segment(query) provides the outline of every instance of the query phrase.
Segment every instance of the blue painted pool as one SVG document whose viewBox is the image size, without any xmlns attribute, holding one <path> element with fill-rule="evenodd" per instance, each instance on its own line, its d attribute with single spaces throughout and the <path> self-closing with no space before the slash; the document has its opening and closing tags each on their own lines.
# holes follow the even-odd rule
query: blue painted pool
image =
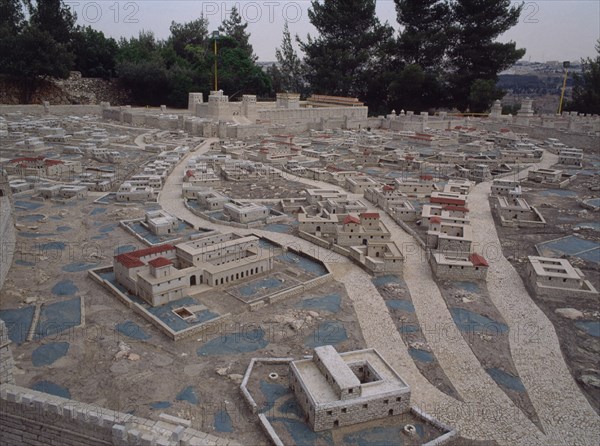
<svg viewBox="0 0 600 446">
<path fill-rule="evenodd" d="M 578 328 L 584 331 L 588 334 L 594 337 L 600 337 L 600 321 L 579 321 L 575 323 L 575 324 Z"/>
<path fill-rule="evenodd" d="M 577 224 L 573 226 L 574 228 L 587 229 L 594 229 L 592 230 L 600 231 L 600 222 L 583 222 Z"/>
<path fill-rule="evenodd" d="M 138 249 L 135 245 L 129 244 L 125 245 L 122 245 L 115 248 L 114 253 L 115 256 L 118 255 L 129 252 L 134 251 Z"/>
<path fill-rule="evenodd" d="M 95 207 L 90 213 L 91 216 L 94 216 L 105 213 L 107 209 L 102 207 Z"/>
<path fill-rule="evenodd" d="M 34 390 L 60 397 L 70 399 L 71 395 L 68 389 L 51 381 L 46 380 L 42 380 L 34 384 L 31 388 Z"/>
<path fill-rule="evenodd" d="M 15 260 L 15 264 L 21 266 L 25 266 L 30 267 L 35 266 L 35 263 L 19 259 L 20 260 Z"/>
<path fill-rule="evenodd" d="M 229 432 L 233 432 L 232 420 L 226 410 L 220 410 L 214 414 L 214 427 L 217 432 L 223 432 L 227 433 Z"/>
<path fill-rule="evenodd" d="M 67 232 L 72 230 L 73 229 L 69 226 L 58 226 L 56 229 L 57 232 Z"/>
<path fill-rule="evenodd" d="M 600 198 L 592 198 L 594 199 L 590 199 L 584 200 L 584 203 L 591 205 L 591 206 L 600 207 Z"/>
<path fill-rule="evenodd" d="M 285 386 L 281 384 L 268 382 L 264 380 L 259 381 L 259 386 L 261 391 L 265 397 L 266 402 L 265 407 L 261 407 L 260 410 L 262 413 L 270 411 L 274 406 L 276 401 L 281 398 L 291 393 L 290 392 L 289 386 Z"/>
<path fill-rule="evenodd" d="M 306 272 L 313 275 L 317 276 L 321 276 L 326 274 L 327 272 L 326 268 L 321 264 L 308 258 L 301 256 L 289 251 L 279 256 L 277 258 L 283 261 L 294 265 L 302 269 Z"/>
<path fill-rule="evenodd" d="M 526 391 L 526 390 L 518 376 L 515 376 L 497 368 L 489 368 L 485 370 L 492 378 L 496 383 L 508 389 L 521 393 Z"/>
<path fill-rule="evenodd" d="M 467 332 L 484 332 L 490 334 L 496 334 L 508 332 L 508 327 L 504 324 L 498 322 L 474 312 L 461 308 L 451 308 L 450 311 L 453 319 L 460 331 Z"/>
<path fill-rule="evenodd" d="M 227 355 L 243 353 L 255 351 L 265 348 L 269 343 L 265 338 L 263 330 L 259 328 L 242 332 L 237 332 L 220 336 L 209 341 L 202 345 L 197 351 L 197 356 L 208 356 Z"/>
<path fill-rule="evenodd" d="M 13 205 L 17 208 L 23 208 L 27 210 L 34 210 L 38 209 L 44 205 L 40 203 L 39 203 L 22 200 L 15 200 Z"/>
<path fill-rule="evenodd" d="M 138 325 L 132 321 L 128 320 L 115 326 L 116 330 L 120 333 L 132 339 L 141 340 L 148 340 L 151 336 L 144 332 L 144 330 Z"/>
<path fill-rule="evenodd" d="M 154 244 L 160 243 L 161 237 L 157 235 L 150 233 L 140 222 L 136 222 L 128 225 L 130 229 L 131 229 L 136 233 L 149 242 L 149 243 Z"/>
<path fill-rule="evenodd" d="M 114 231 L 114 229 L 119 225 L 117 224 L 108 224 L 110 225 L 106 225 L 98 229 L 98 232 L 103 233 L 108 233 Z"/>
<path fill-rule="evenodd" d="M 264 230 L 280 233 L 289 233 L 291 230 L 291 225 L 278 223 L 272 223 L 274 224 L 269 224 L 263 227 Z"/>
<path fill-rule="evenodd" d="M 283 283 L 283 281 L 276 277 L 267 277 L 260 280 L 252 282 L 246 285 L 241 286 L 237 289 L 241 295 L 245 297 L 249 297 L 261 291 L 262 288 L 271 289 L 280 287 Z"/>
<path fill-rule="evenodd" d="M 198 305 L 200 303 L 187 295 L 186 297 L 170 302 L 167 304 L 157 307 L 149 307 L 146 305 L 148 311 L 157 317 L 175 331 L 180 331 L 208 320 L 213 319 L 219 316 L 218 314 L 207 310 L 196 314 L 196 320 L 185 321 L 171 311 L 177 307 Z"/>
<path fill-rule="evenodd" d="M 172 405 L 170 402 L 166 401 L 158 401 L 150 404 L 150 407 L 153 409 L 165 409 L 171 407 Z"/>
<path fill-rule="evenodd" d="M 94 267 L 98 265 L 98 263 L 79 262 L 75 262 L 64 266 L 60 269 L 63 271 L 72 273 L 85 271 Z"/>
<path fill-rule="evenodd" d="M 18 236 L 26 238 L 38 238 L 55 236 L 57 234 L 53 233 L 41 233 L 22 231 L 20 231 L 16 233 Z"/>
<path fill-rule="evenodd" d="M 10 309 L 0 310 L 0 318 L 5 322 L 8 332 L 9 339 L 16 344 L 20 344 L 25 341 L 29 332 L 35 311 L 35 306 L 28 306 L 18 309 Z"/>
<path fill-rule="evenodd" d="M 402 333 L 412 333 L 419 332 L 421 328 L 417 325 L 406 324 L 402 323 L 398 328 L 399 332 Z"/>
<path fill-rule="evenodd" d="M 30 214 L 28 215 L 19 216 L 17 221 L 32 222 L 39 222 L 45 218 L 45 215 L 41 214 Z"/>
<path fill-rule="evenodd" d="M 379 276 L 372 279 L 372 283 L 377 287 L 384 286 L 391 283 L 398 284 L 403 284 L 403 280 L 398 276 L 394 275 L 382 275 L 384 276 Z"/>
<path fill-rule="evenodd" d="M 409 348 L 408 351 L 411 357 L 416 360 L 427 363 L 432 363 L 435 359 L 432 353 L 429 352 L 421 349 L 411 348 Z"/>
<path fill-rule="evenodd" d="M 56 283 L 52 289 L 51 292 L 56 295 L 61 296 L 67 296 L 76 294 L 78 291 L 78 287 L 70 280 L 63 280 Z"/>
<path fill-rule="evenodd" d="M 573 235 L 537 244 L 536 247 L 541 256 L 558 257 L 564 254 L 579 257 L 585 260 L 600 264 L 600 243 L 591 240 L 587 240 Z"/>
<path fill-rule="evenodd" d="M 268 419 L 273 423 L 282 423 L 292 438 L 294 446 L 333 446 L 334 443 L 330 431 L 325 431 L 316 433 L 305 423 L 297 419 L 284 417 L 274 417 Z M 348 443 L 349 446 L 352 444 Z"/>
<path fill-rule="evenodd" d="M 35 245 L 35 248 L 39 251 L 41 255 L 45 255 L 44 252 L 47 251 L 62 251 L 66 248 L 66 244 L 64 242 L 54 241 L 55 242 L 50 242 L 37 245 Z"/>
<path fill-rule="evenodd" d="M 32 353 L 32 364 L 37 367 L 54 364 L 53 363 L 67 354 L 69 347 L 69 342 L 52 342 L 47 344 L 42 345 L 35 349 Z"/>
<path fill-rule="evenodd" d="M 34 339 L 38 339 L 55 334 L 80 325 L 81 321 L 81 302 L 80 298 L 75 298 L 69 300 L 42 305 L 40 312 L 39 320 L 35 332 Z"/>
<path fill-rule="evenodd" d="M 116 194 L 114 193 L 110 193 L 96 200 L 97 203 L 108 204 L 115 201 L 116 199 Z"/>
<path fill-rule="evenodd" d="M 452 282 L 453 286 L 472 293 L 481 293 L 481 290 L 478 284 L 473 282 L 465 281 L 454 281 L 456 282 Z"/>
<path fill-rule="evenodd" d="M 327 311 L 333 313 L 339 312 L 341 303 L 341 296 L 338 294 L 332 294 L 322 297 L 318 297 L 305 299 L 298 303 L 297 306 L 308 310 L 315 310 Z"/>
<path fill-rule="evenodd" d="M 394 309 L 406 312 L 414 313 L 415 309 L 411 301 L 405 300 L 396 299 L 392 299 L 390 300 L 386 300 L 385 302 L 389 309 Z"/>
<path fill-rule="evenodd" d="M 346 330 L 342 322 L 336 321 L 324 321 L 318 325 L 318 327 L 309 335 L 305 337 L 304 342 L 305 346 L 312 348 L 325 345 L 335 345 L 348 339 Z"/>
<path fill-rule="evenodd" d="M 191 404 L 196 405 L 199 403 L 199 399 L 195 391 L 193 386 L 188 386 L 183 389 L 177 394 L 176 399 L 178 401 L 185 401 Z"/>
<path fill-rule="evenodd" d="M 577 192 L 564 189 L 547 189 L 539 192 L 539 195 L 546 196 L 555 196 L 568 197 L 572 197 L 577 196 Z"/>
</svg>

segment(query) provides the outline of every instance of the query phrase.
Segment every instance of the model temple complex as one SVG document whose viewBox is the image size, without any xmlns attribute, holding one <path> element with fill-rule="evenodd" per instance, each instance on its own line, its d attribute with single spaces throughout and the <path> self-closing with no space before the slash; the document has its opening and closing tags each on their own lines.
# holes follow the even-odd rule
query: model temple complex
<svg viewBox="0 0 600 446">
<path fill-rule="evenodd" d="M 356 98 L 283 92 L 270 102 L 215 89 L 208 96 L 191 91 L 187 109 L 100 105 L 90 106 L 0 106 L 0 433 L 3 444 L 127 445 L 352 444 L 596 444 L 600 434 L 600 372 L 597 366 L 600 184 L 600 117 L 574 113 L 538 114 L 531 99 L 524 99 L 516 115 L 503 114 L 499 100 L 487 114 L 391 112 L 371 117 L 367 105 Z"/>
</svg>

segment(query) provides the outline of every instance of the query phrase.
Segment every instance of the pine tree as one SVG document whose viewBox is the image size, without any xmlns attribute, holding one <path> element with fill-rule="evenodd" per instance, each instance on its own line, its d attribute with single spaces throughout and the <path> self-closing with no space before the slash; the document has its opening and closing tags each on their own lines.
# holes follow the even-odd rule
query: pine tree
<svg viewBox="0 0 600 446">
<path fill-rule="evenodd" d="M 442 68 L 448 45 L 448 35 L 450 20 L 450 7 L 446 1 L 434 0 L 395 0 L 398 23 L 404 27 L 398 40 L 398 46 L 399 54 L 405 63 L 418 65 L 425 71 L 438 70 Z"/>
<path fill-rule="evenodd" d="M 476 106 L 477 111 L 483 111 L 490 105 L 492 101 L 501 97 L 502 93 L 498 91 L 493 94 L 487 95 L 488 102 L 487 106 L 481 102 L 482 95 L 480 93 L 483 83 L 478 81 L 491 81 L 495 84 L 499 72 L 511 66 L 525 54 L 525 49 L 516 49 L 516 42 L 502 43 L 495 41 L 496 38 L 517 24 L 523 5 L 511 6 L 511 0 L 456 0 L 452 5 L 453 24 L 451 34 L 453 44 L 449 51 L 451 72 L 450 79 L 453 106 L 465 111 L 469 105 Z M 470 104 L 469 96 L 477 96 L 478 104 Z M 477 91 L 472 90 L 475 85 Z"/>
<path fill-rule="evenodd" d="M 240 48 L 245 51 L 254 63 L 258 59 L 254 54 L 253 48 L 249 41 L 250 35 L 246 30 L 248 26 L 248 23 L 242 23 L 242 18 L 235 6 L 232 8 L 230 17 L 228 20 L 224 20 L 219 28 L 219 31 L 223 32 L 228 36 L 232 38 L 238 42 Z"/>
<path fill-rule="evenodd" d="M 70 10 L 61 0 L 37 0 L 36 4 L 31 4 L 30 9 L 30 23 L 43 31 L 49 33 L 56 42 L 60 44 L 66 44 L 70 43 L 74 33 L 76 16 Z"/>
<path fill-rule="evenodd" d="M 0 0 L 0 32 L 5 33 L 15 33 L 19 32 L 23 25 L 24 21 L 23 6 L 21 0 Z"/>
<path fill-rule="evenodd" d="M 328 0 L 320 1 L 312 0 L 308 14 L 310 20 L 320 35 L 314 39 L 308 34 L 306 42 L 298 40 L 301 48 L 305 55 L 306 75 L 312 90 L 317 93 L 365 98 L 375 78 L 379 77 L 382 71 L 380 64 L 383 57 L 382 50 L 392 38 L 393 30 L 387 23 L 382 25 L 375 15 L 375 0 Z"/>
<path fill-rule="evenodd" d="M 582 60 L 582 74 L 574 74 L 573 79 L 574 83 L 572 96 L 572 100 L 568 105 L 568 110 L 577 111 L 581 113 L 596 114 L 600 114 L 600 38 L 595 47 L 597 54 L 595 59 L 589 58 Z"/>
<path fill-rule="evenodd" d="M 284 26 L 282 43 L 281 48 L 276 48 L 277 70 L 280 83 L 279 87 L 284 91 L 289 92 L 300 93 L 304 90 L 304 86 L 302 68 L 302 63 L 293 47 L 287 21 Z"/>
</svg>

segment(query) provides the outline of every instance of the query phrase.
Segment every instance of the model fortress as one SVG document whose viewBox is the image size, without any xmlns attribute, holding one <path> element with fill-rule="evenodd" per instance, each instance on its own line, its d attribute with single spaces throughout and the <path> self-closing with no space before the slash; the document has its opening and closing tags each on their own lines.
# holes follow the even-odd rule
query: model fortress
<svg viewBox="0 0 600 446">
<path fill-rule="evenodd" d="M 113 264 L 116 280 L 131 293 L 143 299 L 153 306 L 163 305 L 184 296 L 184 290 L 196 285 L 205 284 L 212 287 L 232 283 L 271 270 L 273 266 L 273 253 L 260 247 L 258 236 L 239 236 L 233 233 L 213 235 L 179 244 L 175 246 L 167 244 L 126 253 L 115 256 Z"/>
<path fill-rule="evenodd" d="M 308 418 L 309 423 L 316 432 L 342 426 L 346 426 L 404 413 L 410 410 L 410 388 L 387 362 L 381 356 L 375 349 L 359 350 L 340 354 L 330 345 L 315 348 L 313 358 L 290 362 L 290 386 Z"/>
</svg>

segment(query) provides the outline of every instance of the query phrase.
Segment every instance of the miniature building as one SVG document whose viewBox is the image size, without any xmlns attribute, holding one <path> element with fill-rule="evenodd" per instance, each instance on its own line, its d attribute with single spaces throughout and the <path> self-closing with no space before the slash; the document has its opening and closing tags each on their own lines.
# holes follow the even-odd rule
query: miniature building
<svg viewBox="0 0 600 446">
<path fill-rule="evenodd" d="M 477 183 L 488 181 L 492 178 L 491 174 L 490 169 L 487 165 L 483 164 L 477 164 L 471 169 L 470 173 L 469 178 Z"/>
<path fill-rule="evenodd" d="M 436 218 L 443 222 L 450 223 L 468 225 L 469 221 L 467 214 L 469 211 L 467 207 L 450 206 L 446 206 L 435 204 L 424 204 L 422 207 L 421 217 L 422 223 L 424 227 L 429 227 L 432 218 Z"/>
<path fill-rule="evenodd" d="M 437 279 L 458 280 L 485 280 L 489 266 L 486 260 L 481 255 L 474 253 L 470 254 L 462 253 L 455 254 L 439 252 L 432 252 L 430 256 L 430 264 L 433 272 Z"/>
<path fill-rule="evenodd" d="M 179 220 L 175 217 L 163 210 L 158 210 L 154 211 L 149 211 L 145 213 L 145 223 L 152 234 L 159 235 L 169 234 L 175 232 L 179 226 Z"/>
<path fill-rule="evenodd" d="M 117 282 L 131 293 L 143 299 L 153 306 L 159 306 L 183 297 L 186 289 L 192 286 L 203 284 L 214 286 L 232 283 L 254 275 L 270 271 L 273 266 L 273 253 L 258 246 L 259 237 L 251 236 L 242 237 L 231 233 L 210 235 L 174 246 L 167 244 L 126 253 L 114 257 L 113 266 Z"/>
<path fill-rule="evenodd" d="M 528 256 L 527 275 L 530 284 L 538 296 L 564 299 L 565 296 L 576 297 L 583 297 L 588 296 L 593 297 L 598 295 L 597 291 L 590 282 L 586 280 L 584 275 L 579 268 L 573 267 L 568 260 L 534 256 Z"/>
<path fill-rule="evenodd" d="M 368 187 L 372 187 L 377 185 L 377 183 L 369 177 L 365 176 L 352 176 L 354 177 L 349 177 L 345 179 L 345 188 L 354 194 L 363 194 Z"/>
<path fill-rule="evenodd" d="M 495 196 L 499 195 L 506 196 L 514 196 L 516 197 L 521 195 L 521 189 L 520 182 L 516 180 L 494 179 L 491 186 L 491 195 Z"/>
<path fill-rule="evenodd" d="M 249 223 L 266 219 L 269 215 L 269 209 L 265 206 L 251 203 L 233 201 L 223 205 L 224 217 L 239 223 Z"/>
<path fill-rule="evenodd" d="M 467 201 L 467 196 L 463 194 L 458 193 L 442 192 L 431 192 L 430 203 L 434 204 L 438 204 L 449 207 L 466 207 Z"/>
<path fill-rule="evenodd" d="M 527 227 L 542 226 L 546 224 L 546 222 L 544 218 L 534 206 L 530 206 L 525 199 L 517 197 L 511 197 L 497 196 L 498 204 L 496 208 L 501 222 L 501 226 L 508 226 Z"/>
<path fill-rule="evenodd" d="M 472 241 L 472 229 L 468 224 L 450 223 L 442 221 L 441 217 L 431 217 L 429 224 L 429 229 L 427 232 L 427 246 L 433 250 L 437 250 L 446 253 L 470 253 Z"/>
<path fill-rule="evenodd" d="M 436 185 L 431 178 L 427 179 L 423 178 L 419 180 L 410 180 L 397 178 L 395 179 L 396 185 L 396 190 L 400 193 L 405 194 L 409 196 L 424 197 L 430 196 L 434 192 L 439 190 Z"/>
<path fill-rule="evenodd" d="M 321 431 L 401 414 L 410 410 L 410 388 L 374 348 L 339 354 L 332 345 L 315 348 L 312 359 L 295 360 L 290 363 L 290 387 L 307 417 L 307 421 L 315 431 Z"/>
<path fill-rule="evenodd" d="M 558 164 L 574 167 L 581 168 L 583 160 L 583 151 L 580 149 L 571 148 L 568 148 L 560 150 Z"/>
<path fill-rule="evenodd" d="M 528 180 L 543 183 L 557 183 L 560 181 L 562 170 L 538 168 L 540 169 L 535 169 L 529 170 L 528 175 Z"/>
<path fill-rule="evenodd" d="M 146 186 L 134 186 L 128 182 L 124 182 L 120 187 L 116 194 L 116 200 L 120 202 L 145 201 L 151 201 L 154 197 L 154 191 L 152 187 Z"/>
<path fill-rule="evenodd" d="M 229 197 L 217 191 L 209 190 L 204 189 L 204 190 L 195 192 L 195 197 L 201 209 L 207 210 L 209 211 L 220 210 L 224 208 L 224 205 L 230 201 Z"/>
</svg>

